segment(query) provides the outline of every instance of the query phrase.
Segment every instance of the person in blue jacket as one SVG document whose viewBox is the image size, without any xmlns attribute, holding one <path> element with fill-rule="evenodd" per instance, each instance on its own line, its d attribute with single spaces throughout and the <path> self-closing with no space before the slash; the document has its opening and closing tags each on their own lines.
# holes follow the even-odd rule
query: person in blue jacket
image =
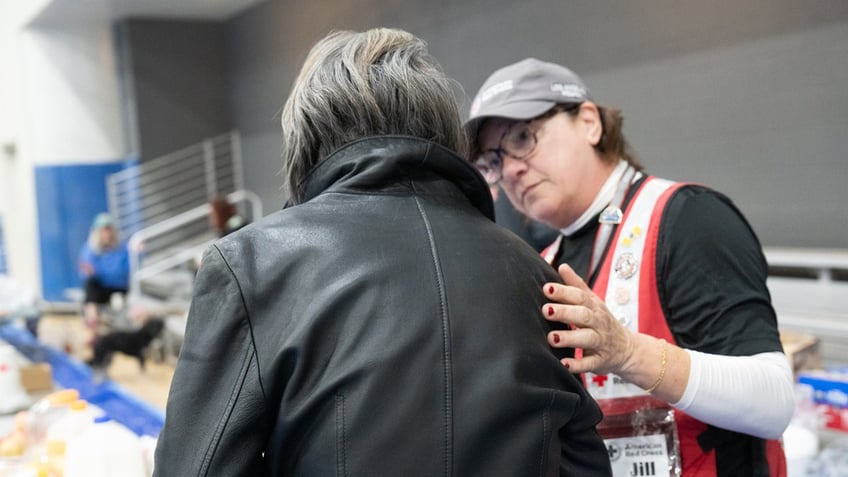
<svg viewBox="0 0 848 477">
<path fill-rule="evenodd" d="M 128 290 L 129 280 L 129 256 L 126 242 L 120 240 L 119 235 L 112 218 L 108 213 L 100 213 L 95 218 L 92 224 L 88 239 L 81 249 L 79 256 L 79 267 L 80 275 L 84 282 L 84 311 L 86 322 L 90 327 L 96 325 L 99 319 L 98 309 L 100 305 L 110 303 L 112 295 L 118 293 L 124 296 Z"/>
</svg>

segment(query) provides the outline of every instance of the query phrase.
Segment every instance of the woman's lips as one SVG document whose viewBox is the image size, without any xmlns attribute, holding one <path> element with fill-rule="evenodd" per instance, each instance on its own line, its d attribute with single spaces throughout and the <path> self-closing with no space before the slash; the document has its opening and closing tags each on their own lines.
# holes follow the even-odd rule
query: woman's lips
<svg viewBox="0 0 848 477">
<path fill-rule="evenodd" d="M 522 203 L 526 199 L 527 195 L 541 183 L 537 182 L 526 187 L 522 190 L 521 195 Z"/>
</svg>

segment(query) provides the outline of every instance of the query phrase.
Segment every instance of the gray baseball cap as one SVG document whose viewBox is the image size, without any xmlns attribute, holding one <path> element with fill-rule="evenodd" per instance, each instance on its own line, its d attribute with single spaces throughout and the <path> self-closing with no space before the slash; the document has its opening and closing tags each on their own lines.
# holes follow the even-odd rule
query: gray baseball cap
<svg viewBox="0 0 848 477">
<path fill-rule="evenodd" d="M 591 99 L 589 91 L 583 82 L 574 72 L 562 66 L 532 58 L 528 58 L 494 71 L 483 84 L 476 95 L 471 105 L 469 117 L 465 124 L 472 141 L 476 136 L 477 130 L 484 119 L 491 117 L 500 117 L 519 120 L 531 119 L 544 113 L 557 104 L 580 103 Z"/>
</svg>

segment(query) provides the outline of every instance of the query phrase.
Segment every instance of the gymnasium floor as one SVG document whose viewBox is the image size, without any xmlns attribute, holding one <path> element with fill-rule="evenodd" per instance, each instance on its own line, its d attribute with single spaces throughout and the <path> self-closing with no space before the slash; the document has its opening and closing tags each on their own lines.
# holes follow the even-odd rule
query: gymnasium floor
<svg viewBox="0 0 848 477">
<path fill-rule="evenodd" d="M 146 365 L 146 370 L 142 372 L 138 363 L 135 359 L 116 353 L 107 371 L 107 376 L 137 397 L 164 411 L 167 400 L 167 396 L 174 370 L 174 362 L 157 362 L 148 358 Z M 82 362 L 90 357 L 90 349 L 86 344 L 90 336 L 80 316 L 76 315 L 44 315 L 39 324 L 39 341 L 59 350 L 64 350 Z"/>
</svg>

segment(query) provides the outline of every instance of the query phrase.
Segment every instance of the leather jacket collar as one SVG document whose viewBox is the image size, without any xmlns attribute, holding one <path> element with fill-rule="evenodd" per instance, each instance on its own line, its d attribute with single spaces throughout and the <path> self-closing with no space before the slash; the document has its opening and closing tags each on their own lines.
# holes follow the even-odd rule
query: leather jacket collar
<svg viewBox="0 0 848 477">
<path fill-rule="evenodd" d="M 490 219 L 494 221 L 494 206 L 488 186 L 480 174 L 471 164 L 448 149 L 436 143 L 411 136 L 386 135 L 364 138 L 344 145 L 314 167 L 302 182 L 303 202 L 307 202 L 323 192 L 333 190 L 384 190 L 388 187 L 397 186 L 409 190 L 412 183 L 440 178 L 455 184 L 474 206 Z"/>
</svg>

